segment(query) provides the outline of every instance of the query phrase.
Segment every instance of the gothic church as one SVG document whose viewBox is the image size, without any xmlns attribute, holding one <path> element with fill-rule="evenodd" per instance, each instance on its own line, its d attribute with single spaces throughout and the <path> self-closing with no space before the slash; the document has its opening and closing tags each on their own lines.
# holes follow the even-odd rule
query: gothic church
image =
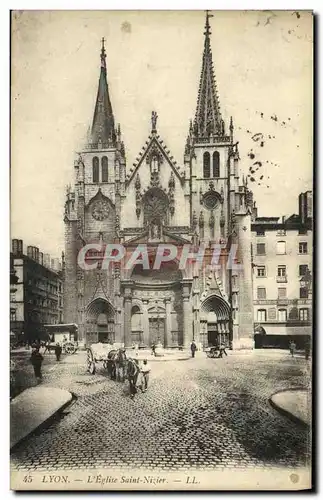
<svg viewBox="0 0 323 500">
<path fill-rule="evenodd" d="M 80 342 L 86 345 L 100 341 L 108 341 L 128 347 L 136 344 L 142 347 L 149 347 L 154 343 L 170 348 L 187 347 L 193 339 L 203 348 L 224 341 L 234 349 L 253 347 L 253 310 L 250 224 L 254 214 L 253 196 L 244 179 L 240 180 L 238 144 L 234 140 L 233 119 L 226 125 L 221 115 L 213 67 L 210 39 L 210 15 L 206 14 L 202 65 L 195 116 L 190 125 L 182 163 L 178 165 L 162 139 L 162 126 L 155 111 L 151 116 L 151 129 L 147 131 L 148 138 L 132 167 L 127 165 L 120 127 L 116 125 L 108 89 L 104 41 L 102 45 L 99 84 L 90 137 L 74 164 L 75 182 L 73 190 L 68 189 L 65 207 L 65 273 L 64 321 L 78 323 Z M 214 243 L 223 245 L 218 268 L 198 266 L 192 262 L 181 271 L 176 261 L 165 264 L 161 270 L 145 269 L 139 264 L 128 270 L 121 264 L 116 263 L 105 270 L 101 267 L 86 272 L 77 265 L 78 252 L 88 242 L 122 243 L 129 253 L 141 243 L 147 244 L 152 251 L 161 243 L 176 245 L 180 251 L 184 245 L 191 244 L 193 249 L 203 245 L 210 252 Z M 227 267 L 228 254 L 232 244 L 237 245 L 237 258 L 243 269 L 237 272 Z M 92 253 L 89 258 L 98 259 L 98 254 Z"/>
</svg>

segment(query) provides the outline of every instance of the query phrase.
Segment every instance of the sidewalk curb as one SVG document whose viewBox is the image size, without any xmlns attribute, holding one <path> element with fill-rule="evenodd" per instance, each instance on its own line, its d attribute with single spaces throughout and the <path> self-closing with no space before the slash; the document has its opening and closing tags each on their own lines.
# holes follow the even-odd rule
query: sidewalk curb
<svg viewBox="0 0 323 500">
<path fill-rule="evenodd" d="M 279 394 L 286 392 L 302 391 L 307 390 L 306 388 L 302 387 L 296 387 L 298 388 L 293 388 L 280 390 L 271 395 L 269 399 L 269 402 L 272 407 L 282 415 L 288 418 L 295 423 L 306 429 L 310 428 L 310 424 L 309 424 L 302 419 L 294 415 L 294 414 L 283 408 L 278 404 L 274 402 L 272 398 L 276 395 Z"/>
<path fill-rule="evenodd" d="M 71 404 L 77 397 L 65 389 L 64 392 L 69 393 L 69 398 L 62 404 L 58 407 L 46 418 L 33 427 L 30 431 L 21 437 L 17 439 L 11 444 L 11 435 L 10 438 L 10 452 L 14 451 L 16 447 L 35 433 L 44 428 L 54 421 L 58 414 Z M 26 389 L 22 394 L 29 389 Z"/>
</svg>

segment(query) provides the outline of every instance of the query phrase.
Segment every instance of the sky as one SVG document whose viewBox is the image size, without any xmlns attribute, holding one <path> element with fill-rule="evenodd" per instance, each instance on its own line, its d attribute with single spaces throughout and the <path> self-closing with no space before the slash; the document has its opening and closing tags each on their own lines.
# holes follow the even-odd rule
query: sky
<svg viewBox="0 0 323 500">
<path fill-rule="evenodd" d="M 63 219 L 66 185 L 73 182 L 73 168 L 75 153 L 81 149 L 92 121 L 100 69 L 100 49 L 102 36 L 106 39 L 108 84 L 116 123 L 120 123 L 127 156 L 127 169 L 131 167 L 150 132 L 151 110 L 158 112 L 158 132 L 180 166 L 183 162 L 183 154 L 190 119 L 194 118 L 202 60 L 205 17 L 204 11 L 18 11 L 13 13 L 12 28 L 11 76 L 11 237 L 23 239 L 25 245 L 33 245 L 57 258 L 64 249 L 64 226 Z M 312 15 L 303 11 L 213 11 L 211 45 L 222 115 L 227 125 L 232 114 L 234 122 L 236 139 L 239 143 L 242 173 L 247 176 L 257 204 L 259 217 L 289 215 L 298 211 L 298 193 L 311 189 L 313 164 L 312 151 Z"/>
</svg>

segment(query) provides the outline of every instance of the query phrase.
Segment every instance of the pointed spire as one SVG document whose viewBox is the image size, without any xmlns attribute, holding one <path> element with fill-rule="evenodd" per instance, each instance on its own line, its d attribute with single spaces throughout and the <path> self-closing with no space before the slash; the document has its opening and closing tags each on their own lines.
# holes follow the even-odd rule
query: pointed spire
<svg viewBox="0 0 323 500">
<path fill-rule="evenodd" d="M 123 157 L 125 157 L 125 148 L 124 143 L 122 140 L 120 148 L 120 152 Z"/>
<path fill-rule="evenodd" d="M 193 123 L 190 119 L 189 130 L 187 137 L 184 151 L 184 155 L 189 155 L 192 149 L 192 148 L 194 141 L 194 136 Z"/>
<path fill-rule="evenodd" d="M 233 119 L 231 115 L 230 118 L 230 123 L 229 127 L 230 135 L 230 140 L 232 144 L 233 142 L 233 130 L 234 132 Z"/>
<path fill-rule="evenodd" d="M 211 31 L 209 19 L 213 16 L 206 10 L 206 21 L 204 35 L 205 35 L 201 74 L 199 88 L 197 105 L 194 123 L 194 134 L 196 139 L 203 138 L 207 138 L 211 136 L 225 136 L 224 123 L 221 116 L 220 107 L 213 68 L 212 54 L 210 40 Z"/>
<path fill-rule="evenodd" d="M 187 137 L 184 153 L 184 155 L 189 155 L 190 153 L 191 142 L 190 135 L 187 136 Z"/>
<path fill-rule="evenodd" d="M 239 151 L 238 146 L 239 142 L 237 142 L 234 147 L 235 158 L 237 159 L 241 159 L 239 157 Z"/>
<path fill-rule="evenodd" d="M 94 114 L 91 132 L 91 144 L 98 147 L 99 143 L 102 147 L 115 147 L 116 143 L 116 137 L 112 107 L 109 95 L 107 80 L 106 55 L 104 42 L 106 41 L 102 37 L 102 43 L 100 56 L 101 62 L 101 66 L 98 90 Z"/>
</svg>

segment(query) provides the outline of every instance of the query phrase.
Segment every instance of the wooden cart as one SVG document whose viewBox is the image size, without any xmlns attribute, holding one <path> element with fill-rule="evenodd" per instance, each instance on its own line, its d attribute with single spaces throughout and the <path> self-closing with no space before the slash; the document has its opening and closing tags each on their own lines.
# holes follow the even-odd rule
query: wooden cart
<svg viewBox="0 0 323 500">
<path fill-rule="evenodd" d="M 95 374 L 97 365 L 97 363 L 102 363 L 104 369 L 106 370 L 108 367 L 108 355 L 111 350 L 113 350 L 113 345 L 108 343 L 93 343 L 87 350 L 87 369 L 91 374 Z"/>
</svg>

